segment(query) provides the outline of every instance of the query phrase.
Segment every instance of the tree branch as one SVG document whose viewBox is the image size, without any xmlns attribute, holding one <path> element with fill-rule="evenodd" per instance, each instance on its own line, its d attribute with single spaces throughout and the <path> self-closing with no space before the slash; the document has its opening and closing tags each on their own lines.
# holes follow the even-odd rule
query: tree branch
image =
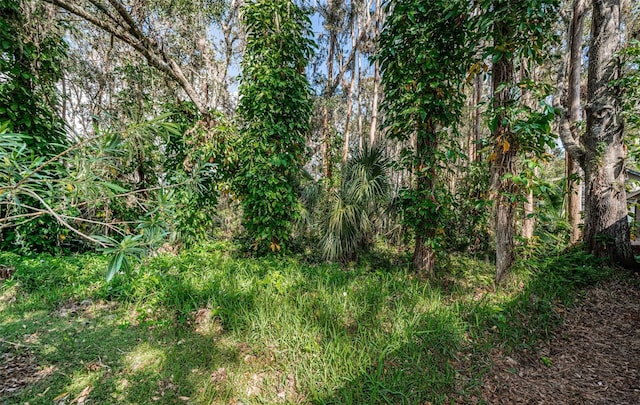
<svg viewBox="0 0 640 405">
<path fill-rule="evenodd" d="M 578 143 L 574 135 L 575 129 L 571 126 L 566 109 L 555 107 L 561 111 L 559 135 L 566 152 L 582 167 L 584 167 L 584 162 L 586 153 L 584 147 Z"/>
<path fill-rule="evenodd" d="M 178 83 L 197 107 L 200 113 L 207 117 L 210 115 L 208 109 L 184 74 L 180 66 L 155 42 L 142 32 L 132 17 L 121 3 L 115 0 L 108 0 L 117 12 L 121 19 L 107 11 L 107 7 L 96 0 L 88 0 L 113 23 L 92 14 L 80 6 L 74 1 L 68 0 L 43 0 L 46 2 L 59 7 L 87 21 L 97 27 L 112 34 L 133 48 L 144 57 L 149 65 L 166 74 Z"/>
</svg>

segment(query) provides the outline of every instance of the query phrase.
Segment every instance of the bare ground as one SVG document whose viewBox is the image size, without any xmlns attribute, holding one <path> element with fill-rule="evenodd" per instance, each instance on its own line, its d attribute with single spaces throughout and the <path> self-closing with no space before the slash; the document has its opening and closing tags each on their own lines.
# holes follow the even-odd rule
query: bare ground
<svg viewBox="0 0 640 405">
<path fill-rule="evenodd" d="M 492 372 L 484 378 L 483 400 L 492 404 L 640 404 L 640 288 L 627 281 L 614 281 L 587 290 L 579 306 L 567 311 L 564 324 L 558 329 L 550 341 L 542 345 L 536 354 L 524 352 L 506 356 L 495 351 L 492 356 L 494 364 Z"/>
</svg>

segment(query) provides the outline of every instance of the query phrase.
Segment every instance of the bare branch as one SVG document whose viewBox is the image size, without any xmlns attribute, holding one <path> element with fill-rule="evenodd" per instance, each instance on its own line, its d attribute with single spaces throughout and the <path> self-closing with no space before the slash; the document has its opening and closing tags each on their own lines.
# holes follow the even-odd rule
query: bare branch
<svg viewBox="0 0 640 405">
<path fill-rule="evenodd" d="M 28 189 L 24 189 L 23 192 L 28 195 L 29 195 L 37 200 L 42 204 L 46 211 L 48 213 L 54 217 L 58 223 L 84 239 L 87 240 L 104 248 L 108 247 L 106 244 L 90 236 L 85 234 L 72 226 L 54 210 L 36 193 Z"/>
<path fill-rule="evenodd" d="M 194 103 L 198 109 L 205 117 L 209 116 L 208 109 L 184 74 L 180 66 L 154 41 L 144 34 L 123 5 L 118 0 L 109 0 L 110 4 L 114 7 L 121 19 L 108 12 L 103 11 L 108 7 L 96 0 L 88 0 L 109 18 L 102 19 L 94 15 L 71 0 L 43 0 L 46 2 L 59 7 L 85 20 L 99 28 L 112 34 L 133 48 L 144 57 L 149 65 L 166 74 L 178 83 Z"/>
</svg>

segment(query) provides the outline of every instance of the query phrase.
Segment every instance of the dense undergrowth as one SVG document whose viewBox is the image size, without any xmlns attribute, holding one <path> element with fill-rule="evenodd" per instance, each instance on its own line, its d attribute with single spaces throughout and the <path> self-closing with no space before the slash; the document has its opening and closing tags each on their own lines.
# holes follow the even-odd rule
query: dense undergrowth
<svg viewBox="0 0 640 405">
<path fill-rule="evenodd" d="M 308 263 L 302 258 L 237 258 L 231 245 L 218 244 L 185 251 L 179 255 L 148 258 L 142 265 L 108 283 L 104 281 L 105 258 L 91 254 L 65 257 L 40 256 L 24 257 L 0 252 L 0 263 L 16 267 L 14 276 L 0 285 L 0 353 L 29 353 L 46 373 L 26 387 L 0 399 L 0 403 L 51 403 L 56 397 L 70 401 L 84 394 L 94 403 L 333 403 L 442 403 L 477 398 L 482 376 L 490 367 L 489 350 L 509 351 L 532 348 L 556 326 L 565 307 L 573 302 L 581 288 L 611 277 L 613 272 L 580 251 L 558 252 L 549 249 L 544 258 L 521 260 L 507 286 L 494 290 L 492 265 L 468 256 L 450 256 L 434 282 L 416 279 L 401 266 L 370 257 L 355 267 Z"/>
</svg>

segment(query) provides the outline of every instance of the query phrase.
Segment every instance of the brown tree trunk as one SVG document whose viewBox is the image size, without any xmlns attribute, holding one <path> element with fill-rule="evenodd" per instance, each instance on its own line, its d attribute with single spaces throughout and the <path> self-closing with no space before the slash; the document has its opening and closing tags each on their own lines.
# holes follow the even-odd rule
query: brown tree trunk
<svg viewBox="0 0 640 405">
<path fill-rule="evenodd" d="M 433 238 L 435 235 L 416 234 L 415 241 L 415 247 L 413 257 L 413 267 L 418 275 L 423 278 L 428 278 L 432 276 L 436 261 L 435 252 L 431 246 L 426 245 L 426 241 L 430 238 Z"/>
<path fill-rule="evenodd" d="M 594 0 L 588 74 L 586 114 L 587 127 L 584 139 L 585 158 L 584 165 L 586 189 L 584 238 L 587 250 L 598 256 L 608 257 L 614 262 L 629 268 L 636 266 L 630 243 L 625 183 L 625 166 L 626 150 L 623 140 L 623 126 L 620 114 L 620 101 L 618 91 L 610 84 L 620 77 L 620 65 L 616 54 L 620 47 L 621 30 L 620 23 L 620 0 Z"/>
<path fill-rule="evenodd" d="M 583 23 L 585 8 L 584 0 L 574 0 L 572 18 L 569 29 L 569 42 L 568 71 L 569 81 L 566 105 L 569 123 L 574 139 L 578 140 L 579 136 L 577 125 L 582 119 L 581 100 L 581 88 L 581 66 L 583 42 Z M 571 243 L 576 243 L 581 237 L 582 187 L 580 176 L 579 165 L 575 162 L 570 153 L 565 153 L 565 162 L 567 181 L 567 216 L 571 229 L 570 239 Z"/>
<path fill-rule="evenodd" d="M 496 283 L 501 283 L 514 263 L 515 207 L 508 194 L 514 194 L 516 190 L 513 181 L 509 178 L 504 177 L 508 174 L 515 174 L 515 161 L 517 154 L 517 140 L 503 117 L 506 112 L 499 112 L 498 122 L 492 135 L 494 147 L 492 158 L 491 177 L 492 190 L 495 200 L 494 224 L 496 247 Z M 506 108 L 512 100 L 509 83 L 513 83 L 514 65 L 511 59 L 504 55 L 495 62 L 492 71 L 492 85 L 494 109 Z M 510 37 L 508 29 L 502 24 L 498 23 L 496 27 L 496 38 L 500 41 L 506 41 Z"/>
<path fill-rule="evenodd" d="M 431 200 L 435 202 L 435 185 L 436 171 L 431 164 L 432 169 L 426 172 L 420 169 L 424 166 L 428 166 L 428 154 L 434 154 L 438 146 L 436 139 L 435 129 L 430 121 L 424 124 L 426 129 L 432 136 L 424 136 L 426 135 L 416 136 L 415 147 L 415 156 L 418 157 L 414 171 L 415 175 L 415 186 L 418 191 L 425 191 Z M 433 275 L 436 260 L 434 248 L 428 242 L 432 241 L 436 234 L 435 225 L 431 226 L 419 227 L 415 229 L 416 234 L 415 239 L 415 248 L 413 258 L 413 263 L 414 269 L 419 276 L 427 278 Z"/>
</svg>

